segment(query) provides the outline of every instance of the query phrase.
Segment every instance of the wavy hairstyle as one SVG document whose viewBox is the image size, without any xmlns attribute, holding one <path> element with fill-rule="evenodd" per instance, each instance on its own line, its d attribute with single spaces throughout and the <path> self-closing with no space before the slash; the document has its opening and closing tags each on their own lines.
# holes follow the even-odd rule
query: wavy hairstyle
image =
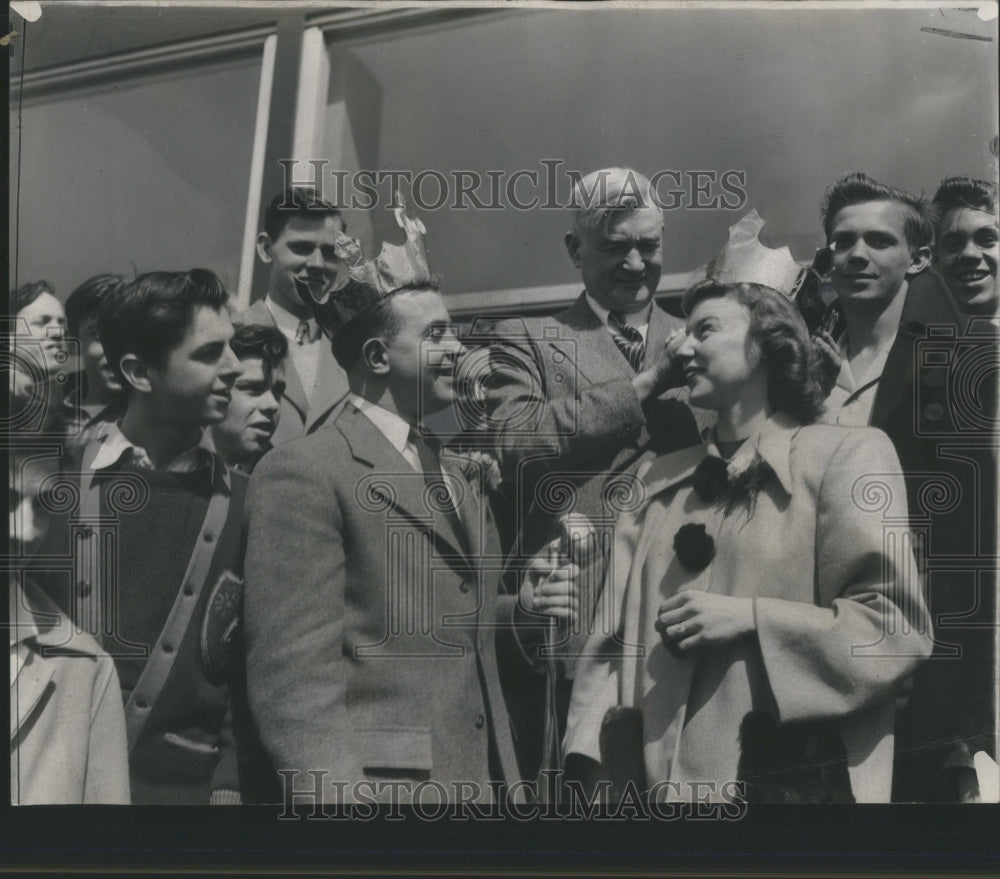
<svg viewBox="0 0 1000 879">
<path fill-rule="evenodd" d="M 823 410 L 825 395 L 821 388 L 821 362 L 809 335 L 805 322 L 793 302 L 779 292 L 761 284 L 743 282 L 729 283 L 708 280 L 696 284 L 684 293 L 682 303 L 685 314 L 689 314 L 699 302 L 712 298 L 729 297 L 746 307 L 750 315 L 750 330 L 746 344 L 756 343 L 767 372 L 768 401 L 772 410 L 787 412 L 805 425 L 815 422 Z"/>
<path fill-rule="evenodd" d="M 996 214 L 998 198 L 998 186 L 993 182 L 965 177 L 951 177 L 942 181 L 932 200 L 931 209 L 933 222 L 938 225 L 946 213 L 957 208 L 967 208 Z"/>
<path fill-rule="evenodd" d="M 872 202 L 887 202 L 896 204 L 902 215 L 904 234 L 911 253 L 920 247 L 932 245 L 934 230 L 929 217 L 926 201 L 902 190 L 875 180 L 864 173 L 856 172 L 847 175 L 835 182 L 825 193 L 821 212 L 826 239 L 829 244 L 838 213 L 846 207 Z"/>
<path fill-rule="evenodd" d="M 139 275 L 133 280 L 110 291 L 99 304 L 97 313 L 99 334 L 109 364 L 124 388 L 130 387 L 120 367 L 121 358 L 127 353 L 133 353 L 159 368 L 163 367 L 171 351 L 179 345 L 194 319 L 197 306 L 205 306 L 217 311 L 223 310 L 228 302 L 228 293 L 222 281 L 211 270 L 195 268 L 188 271 L 155 271 Z"/>
</svg>

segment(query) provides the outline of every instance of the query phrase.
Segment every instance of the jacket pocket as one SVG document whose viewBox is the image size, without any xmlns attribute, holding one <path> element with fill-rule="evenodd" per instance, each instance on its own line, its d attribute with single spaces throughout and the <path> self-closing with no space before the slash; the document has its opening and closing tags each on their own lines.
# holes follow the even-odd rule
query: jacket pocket
<svg viewBox="0 0 1000 879">
<path fill-rule="evenodd" d="M 357 742 L 362 768 L 380 774 L 387 772 L 429 773 L 433 767 L 431 730 L 427 727 L 371 726 L 356 728 Z"/>
</svg>

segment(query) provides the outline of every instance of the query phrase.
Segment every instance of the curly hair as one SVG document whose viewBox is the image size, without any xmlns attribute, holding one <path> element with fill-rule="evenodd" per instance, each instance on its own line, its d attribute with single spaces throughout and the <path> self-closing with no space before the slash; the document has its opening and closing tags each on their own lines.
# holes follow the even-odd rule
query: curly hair
<svg viewBox="0 0 1000 879">
<path fill-rule="evenodd" d="M 750 330 L 747 340 L 748 345 L 756 343 L 767 372 L 768 401 L 772 410 L 787 412 L 805 425 L 815 422 L 823 410 L 825 395 L 821 386 L 822 367 L 820 359 L 811 340 L 804 320 L 793 302 L 777 291 L 760 284 L 742 282 L 729 283 L 707 280 L 695 285 L 684 293 L 682 303 L 685 314 L 690 314 L 697 304 L 709 298 L 730 297 L 745 307 L 750 315 Z"/>
<path fill-rule="evenodd" d="M 282 364 L 288 353 L 288 340 L 276 326 L 257 324 L 240 324 L 235 326 L 234 334 L 229 344 L 239 360 L 258 359 L 262 361 L 265 378 L 269 381 L 275 369 Z"/>
</svg>

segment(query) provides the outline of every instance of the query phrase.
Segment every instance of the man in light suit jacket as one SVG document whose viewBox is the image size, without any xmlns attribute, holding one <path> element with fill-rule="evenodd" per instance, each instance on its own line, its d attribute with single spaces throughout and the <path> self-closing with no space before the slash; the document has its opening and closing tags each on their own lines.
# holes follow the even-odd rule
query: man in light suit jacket
<svg viewBox="0 0 1000 879">
<path fill-rule="evenodd" d="M 528 570 L 520 595 L 500 595 L 504 563 L 481 476 L 456 466 L 420 429 L 424 416 L 451 404 L 456 359 L 461 351 L 437 287 L 411 237 L 405 249 L 386 244 L 378 268 L 332 293 L 320 293 L 317 314 L 349 379 L 351 394 L 327 427 L 266 454 L 251 479 L 245 611 L 248 692 L 251 711 L 274 770 L 283 776 L 286 801 L 293 790 L 313 789 L 325 805 L 361 800 L 406 801 L 430 789 L 435 800 L 488 802 L 502 796 L 492 785 L 512 785 L 519 778 L 510 727 L 499 680 L 496 641 L 541 628 L 527 610 L 570 621 L 574 617 L 573 567 L 540 560 Z M 382 269 L 396 266 L 391 284 Z M 515 786 L 509 795 L 520 800 L 524 794 Z"/>
<path fill-rule="evenodd" d="M 564 236 L 567 250 L 583 281 L 584 290 L 573 304 L 553 317 L 506 320 L 495 325 L 491 370 L 486 378 L 488 415 L 507 493 L 518 515 L 516 553 L 530 555 L 556 534 L 560 519 L 570 513 L 582 514 L 593 524 L 601 550 L 581 572 L 581 628 L 562 645 L 571 662 L 582 649 L 591 619 L 597 611 L 617 515 L 636 501 L 634 476 L 642 456 L 649 450 L 661 453 L 700 443 L 698 427 L 681 391 L 672 390 L 684 382 L 674 371 L 673 350 L 684 340 L 683 322 L 665 313 L 653 300 L 662 270 L 662 213 L 648 179 L 631 169 L 613 168 L 592 172 L 577 185 L 573 229 Z M 528 745 L 521 758 L 526 772 L 532 774 L 541 759 L 531 748 L 542 739 L 535 697 L 519 682 L 510 685 L 527 698 L 521 708 L 511 707 L 524 725 L 520 739 Z M 560 724 L 564 719 L 570 686 L 561 686 Z"/>
<path fill-rule="evenodd" d="M 289 353 L 286 363 L 286 386 L 282 400 L 278 426 L 271 440 L 275 446 L 313 430 L 327 419 L 348 391 L 346 375 L 334 358 L 308 306 L 296 291 L 296 281 L 324 285 L 335 276 L 338 261 L 334 254 L 337 236 L 343 233 L 344 225 L 340 212 L 334 205 L 320 199 L 312 189 L 294 186 L 274 197 L 264 215 L 263 229 L 257 238 L 257 251 L 261 260 L 270 267 L 267 296 L 233 317 L 235 324 L 259 324 L 278 327 L 289 341 Z"/>
</svg>

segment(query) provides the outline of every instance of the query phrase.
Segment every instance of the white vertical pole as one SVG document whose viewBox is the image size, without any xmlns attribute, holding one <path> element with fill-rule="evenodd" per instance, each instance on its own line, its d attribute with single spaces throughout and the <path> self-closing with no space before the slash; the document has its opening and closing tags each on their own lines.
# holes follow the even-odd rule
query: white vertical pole
<svg viewBox="0 0 1000 879">
<path fill-rule="evenodd" d="M 330 61 L 325 45 L 323 31 L 317 27 L 310 27 L 303 32 L 298 81 L 292 158 L 298 163 L 305 163 L 312 159 L 324 158 L 318 154 L 323 144 L 321 135 L 329 89 Z M 310 182 L 314 171 L 314 167 L 308 166 L 300 171 L 302 182 Z M 317 188 L 321 187 L 321 181 L 316 179 Z"/>
<path fill-rule="evenodd" d="M 259 220 L 259 210 L 264 171 L 264 167 L 276 53 L 277 34 L 270 34 L 264 41 L 249 181 L 241 255 L 237 295 L 233 304 L 234 310 L 244 310 L 249 306 L 256 251 L 255 246 Z"/>
</svg>

